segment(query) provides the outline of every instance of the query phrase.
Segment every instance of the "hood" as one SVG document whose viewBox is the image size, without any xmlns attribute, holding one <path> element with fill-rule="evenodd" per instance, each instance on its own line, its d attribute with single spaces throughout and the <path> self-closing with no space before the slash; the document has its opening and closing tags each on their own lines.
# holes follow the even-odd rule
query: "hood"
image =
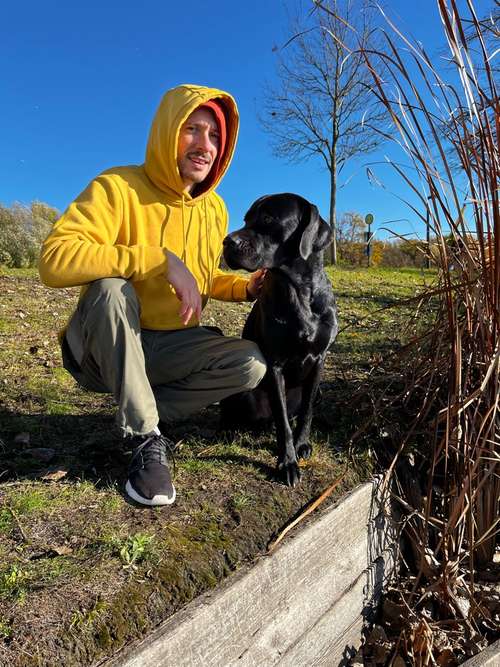
<svg viewBox="0 0 500 667">
<path fill-rule="evenodd" d="M 146 150 L 145 169 L 147 175 L 154 184 L 174 199 L 179 199 L 184 195 L 186 202 L 197 200 L 204 197 L 218 186 L 228 168 L 234 153 L 238 131 L 239 121 L 236 103 L 232 96 L 218 89 L 188 84 L 184 84 L 168 91 L 162 98 L 151 127 Z M 222 161 L 219 166 L 217 176 L 206 190 L 194 197 L 185 189 L 177 165 L 177 147 L 180 128 L 187 118 L 195 109 L 210 100 L 216 100 L 224 107 L 227 123 L 227 142 Z"/>
</svg>

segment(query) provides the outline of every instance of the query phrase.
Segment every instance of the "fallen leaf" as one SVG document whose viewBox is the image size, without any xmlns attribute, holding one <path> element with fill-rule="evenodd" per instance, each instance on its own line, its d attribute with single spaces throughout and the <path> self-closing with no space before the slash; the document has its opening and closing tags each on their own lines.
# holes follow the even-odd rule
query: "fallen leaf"
<svg viewBox="0 0 500 667">
<path fill-rule="evenodd" d="M 437 659 L 437 664 L 441 667 L 447 667 L 456 665 L 456 659 L 454 651 L 450 649 L 444 649 L 439 655 Z"/>
<path fill-rule="evenodd" d="M 51 545 L 51 550 L 57 555 L 69 555 L 73 553 L 73 549 L 70 547 L 66 545 L 57 546 L 55 545 Z"/>
<path fill-rule="evenodd" d="M 58 481 L 64 478 L 68 474 L 68 470 L 52 469 L 48 469 L 50 470 L 45 471 L 41 474 L 39 478 L 45 481 Z"/>
</svg>

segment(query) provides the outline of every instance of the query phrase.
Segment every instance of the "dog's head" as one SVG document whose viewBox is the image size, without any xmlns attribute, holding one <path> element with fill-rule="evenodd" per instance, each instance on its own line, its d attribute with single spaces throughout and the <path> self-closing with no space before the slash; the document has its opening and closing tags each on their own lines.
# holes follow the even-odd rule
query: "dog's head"
<svg viewBox="0 0 500 667">
<path fill-rule="evenodd" d="M 229 267 L 233 269 L 242 268 L 248 271 L 254 271 L 259 268 L 272 268 L 291 263 L 299 258 L 306 259 L 313 253 L 318 252 L 328 245 L 332 237 L 331 228 L 319 215 L 317 207 L 295 194 L 283 193 L 285 194 L 267 195 L 254 202 L 244 217 L 245 227 L 228 235 L 224 240 L 224 258 Z"/>
</svg>

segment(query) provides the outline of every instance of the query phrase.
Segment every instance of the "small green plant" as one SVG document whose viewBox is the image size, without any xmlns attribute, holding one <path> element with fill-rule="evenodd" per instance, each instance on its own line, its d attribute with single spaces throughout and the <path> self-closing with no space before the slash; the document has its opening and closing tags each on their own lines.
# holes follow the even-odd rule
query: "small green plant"
<svg viewBox="0 0 500 667">
<path fill-rule="evenodd" d="M 233 496 L 232 503 L 234 508 L 238 511 L 240 511 L 251 504 L 251 498 L 249 495 L 242 493 L 238 493 Z"/>
<path fill-rule="evenodd" d="M 15 599 L 22 604 L 26 596 L 26 583 L 28 578 L 28 574 L 16 565 L 12 565 L 9 569 L 0 574 L 0 596 L 5 596 Z"/>
<path fill-rule="evenodd" d="M 145 560 L 151 553 L 151 546 L 154 536 L 146 534 L 138 533 L 136 535 L 130 536 L 124 542 L 119 550 L 119 556 L 122 561 L 124 569 L 136 569 L 136 565 L 143 560 Z"/>
<path fill-rule="evenodd" d="M 0 533 L 6 534 L 10 532 L 12 528 L 13 524 L 12 516 L 11 512 L 7 509 L 2 509 L 0 512 Z"/>
<path fill-rule="evenodd" d="M 7 622 L 0 620 L 0 639 L 4 640 L 9 639 L 12 635 L 12 629 L 11 625 Z"/>
<path fill-rule="evenodd" d="M 102 614 L 108 606 L 106 602 L 102 600 L 97 600 L 93 606 L 89 609 L 84 608 L 73 613 L 69 628 L 79 628 L 79 627 L 92 625 Z"/>
</svg>

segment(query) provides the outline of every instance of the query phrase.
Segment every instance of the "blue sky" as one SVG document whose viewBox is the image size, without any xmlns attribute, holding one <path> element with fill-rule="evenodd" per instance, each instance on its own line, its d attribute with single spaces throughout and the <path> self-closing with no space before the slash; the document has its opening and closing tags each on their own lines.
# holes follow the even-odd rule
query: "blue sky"
<svg viewBox="0 0 500 667">
<path fill-rule="evenodd" d="M 183 82 L 206 84 L 228 90 L 236 97 L 242 118 L 237 151 L 231 167 L 219 190 L 228 205 L 232 230 L 240 226 L 245 211 L 255 198 L 270 192 L 295 191 L 317 204 L 325 218 L 328 213 L 328 175 L 319 161 L 290 165 L 272 156 L 268 139 L 257 122 L 256 111 L 262 101 L 262 81 L 274 79 L 276 55 L 271 50 L 287 41 L 287 8 L 295 6 L 295 1 L 257 0 L 248 3 L 225 0 L 211 3 L 195 0 L 189 2 L 108 0 L 66 3 L 48 2 L 8 2 L 2 9 L 3 27 L 0 50 L 0 202 L 9 206 L 13 201 L 29 202 L 38 199 L 63 210 L 94 176 L 113 165 L 142 163 L 149 126 L 163 92 Z M 338 211 L 373 212 L 376 227 L 389 220 L 409 218 L 390 226 L 403 233 L 422 230 L 410 212 L 389 193 L 370 184 L 361 160 L 346 167 L 345 178 L 352 176 L 348 185 L 339 190 Z M 424 42 L 429 53 L 437 52 L 443 41 L 435 0 L 387 0 L 386 7 L 402 28 Z M 377 174 L 393 189 L 401 188 L 388 168 L 377 168 Z M 387 147 L 366 159 L 372 163 L 382 159 Z M 475 3 L 479 14 L 488 6 L 487 0 Z"/>
</svg>

